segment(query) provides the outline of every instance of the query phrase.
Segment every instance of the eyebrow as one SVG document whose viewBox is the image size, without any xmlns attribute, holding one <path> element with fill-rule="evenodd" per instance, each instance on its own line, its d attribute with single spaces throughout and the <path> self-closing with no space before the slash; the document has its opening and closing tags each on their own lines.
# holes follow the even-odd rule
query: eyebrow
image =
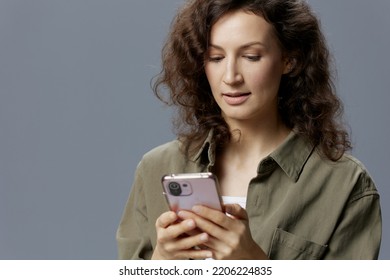
<svg viewBox="0 0 390 280">
<path fill-rule="evenodd" d="M 257 41 L 253 42 L 251 42 L 243 45 L 239 47 L 241 48 L 238 49 L 246 49 L 255 45 L 259 45 L 265 48 L 266 48 L 266 45 L 264 43 Z M 217 45 L 211 44 L 210 43 L 209 47 L 214 48 L 221 50 L 223 50 L 223 47 Z"/>
</svg>

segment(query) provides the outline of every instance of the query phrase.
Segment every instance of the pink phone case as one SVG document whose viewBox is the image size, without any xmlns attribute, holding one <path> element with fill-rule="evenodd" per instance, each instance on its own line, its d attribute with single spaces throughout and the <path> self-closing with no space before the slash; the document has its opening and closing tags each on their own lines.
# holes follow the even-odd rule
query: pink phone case
<svg viewBox="0 0 390 280">
<path fill-rule="evenodd" d="M 202 205 L 222 211 L 221 200 L 218 189 L 218 182 L 216 176 L 211 173 L 184 173 L 182 174 L 173 174 L 167 175 L 162 178 L 163 191 L 171 210 L 176 212 L 182 209 L 189 210 L 195 205 Z"/>
</svg>

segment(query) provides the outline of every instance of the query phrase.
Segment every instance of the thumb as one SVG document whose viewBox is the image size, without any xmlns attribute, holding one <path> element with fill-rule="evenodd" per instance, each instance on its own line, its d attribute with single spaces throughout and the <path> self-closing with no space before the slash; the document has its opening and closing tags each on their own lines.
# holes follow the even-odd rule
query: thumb
<svg viewBox="0 0 390 280">
<path fill-rule="evenodd" d="M 225 207 L 225 212 L 235 218 L 244 220 L 248 220 L 248 216 L 246 210 L 243 208 L 238 204 L 226 204 Z"/>
</svg>

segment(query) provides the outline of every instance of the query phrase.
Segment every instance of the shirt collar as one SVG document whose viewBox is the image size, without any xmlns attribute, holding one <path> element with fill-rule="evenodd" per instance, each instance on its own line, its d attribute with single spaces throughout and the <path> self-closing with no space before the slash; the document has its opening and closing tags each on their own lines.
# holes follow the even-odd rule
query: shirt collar
<svg viewBox="0 0 390 280">
<path fill-rule="evenodd" d="M 261 161 L 258 167 L 259 173 L 261 167 L 265 165 L 270 166 L 270 162 L 276 162 L 285 173 L 295 182 L 297 181 L 307 160 L 315 148 L 307 142 L 304 138 L 292 131 L 280 146 L 267 157 Z M 209 166 L 213 166 L 215 161 L 215 144 L 213 140 L 213 130 L 210 130 L 209 134 L 198 151 L 193 158 L 194 161 L 201 160 L 202 162 L 207 161 Z"/>
<path fill-rule="evenodd" d="M 193 157 L 192 160 L 195 161 L 199 160 L 199 159 L 202 161 L 206 161 L 210 164 L 209 165 L 213 166 L 215 161 L 215 144 L 213 140 L 214 129 L 211 129 L 208 134 L 207 138 L 204 141 L 201 147 L 198 151 Z M 201 157 L 206 157 L 207 155 L 207 158 L 203 158 Z"/>
<path fill-rule="evenodd" d="M 281 145 L 273 152 L 272 152 L 268 158 L 272 158 L 281 168 L 288 176 L 296 182 L 298 180 L 301 173 L 306 162 L 313 151 L 314 147 L 310 144 L 302 137 L 298 135 L 292 131 Z"/>
</svg>

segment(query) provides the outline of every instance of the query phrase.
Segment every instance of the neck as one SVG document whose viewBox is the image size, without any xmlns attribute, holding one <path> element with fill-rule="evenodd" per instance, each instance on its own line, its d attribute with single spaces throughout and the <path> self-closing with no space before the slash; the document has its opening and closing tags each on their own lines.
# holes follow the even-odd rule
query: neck
<svg viewBox="0 0 390 280">
<path fill-rule="evenodd" d="M 287 128 L 278 116 L 274 118 L 269 118 L 263 122 L 255 121 L 250 122 L 246 120 L 244 121 L 232 121 L 228 122 L 231 129 L 232 137 L 230 142 L 225 146 L 224 153 L 233 155 L 237 158 L 258 160 L 267 156 L 281 144 L 290 132 L 290 129 Z"/>
<path fill-rule="evenodd" d="M 268 117 L 265 122 L 251 122 L 247 120 L 241 122 L 236 120 L 232 121 L 226 120 L 231 129 L 232 135 L 230 142 L 224 146 L 217 156 L 213 172 L 217 175 L 220 183 L 222 195 L 247 196 L 247 187 L 251 179 L 255 177 L 257 173 L 258 164 L 281 144 L 291 131 L 278 118 L 274 118 L 275 121 L 271 121 L 272 118 Z"/>
</svg>

